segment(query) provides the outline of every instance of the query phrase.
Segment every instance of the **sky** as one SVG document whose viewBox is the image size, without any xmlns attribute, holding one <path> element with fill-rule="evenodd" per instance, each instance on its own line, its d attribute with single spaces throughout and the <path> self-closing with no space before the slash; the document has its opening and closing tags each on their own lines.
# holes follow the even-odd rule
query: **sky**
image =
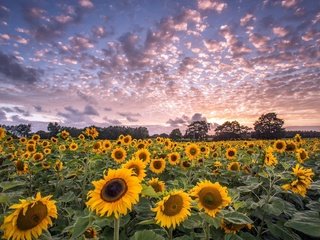
<svg viewBox="0 0 320 240">
<path fill-rule="evenodd" d="M 23 123 L 31 123 L 34 129 L 46 129 L 48 122 L 57 122 L 64 126 L 82 127 L 91 125 L 102 126 L 118 125 L 131 126 L 147 126 L 150 133 L 170 132 L 174 127 L 184 129 L 193 120 L 205 120 L 214 124 L 235 120 L 250 127 L 263 113 L 276 112 L 285 122 L 285 126 L 320 126 L 320 1 L 316 0 L 119 0 L 71 0 L 67 1 L 57 0 L 0 0 L 0 123 L 12 125 Z"/>
</svg>

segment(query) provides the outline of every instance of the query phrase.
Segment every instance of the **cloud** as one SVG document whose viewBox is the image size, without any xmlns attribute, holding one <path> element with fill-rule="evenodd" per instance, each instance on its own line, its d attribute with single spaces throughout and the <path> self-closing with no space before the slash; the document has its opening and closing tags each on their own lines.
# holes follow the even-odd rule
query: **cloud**
<svg viewBox="0 0 320 240">
<path fill-rule="evenodd" d="M 92 0 L 79 0 L 79 3 L 81 7 L 85 8 L 89 8 L 89 9 L 94 7 L 94 4 L 90 1 Z"/>
<path fill-rule="evenodd" d="M 290 8 L 294 7 L 298 4 L 298 0 L 282 0 L 281 5 L 286 8 Z"/>
<path fill-rule="evenodd" d="M 112 111 L 112 108 L 106 107 L 103 109 L 106 111 Z"/>
<path fill-rule="evenodd" d="M 122 124 L 119 120 L 113 119 L 109 119 L 108 117 L 104 117 L 103 120 L 105 120 L 108 124 L 115 125 L 122 125 Z"/>
<path fill-rule="evenodd" d="M 123 112 L 118 112 L 119 115 L 126 118 L 127 121 L 132 122 L 138 122 L 139 120 L 134 117 L 139 117 L 142 115 L 139 113 Z"/>
<path fill-rule="evenodd" d="M 34 108 L 37 112 L 42 112 L 43 111 L 42 106 L 39 105 L 35 105 Z"/>
<path fill-rule="evenodd" d="M 43 71 L 28 67 L 26 67 L 21 64 L 17 61 L 17 58 L 12 55 L 7 55 L 0 51 L 0 74 L 2 74 L 9 79 L 0 78 L 2 79 L 0 81 L 11 82 L 10 80 L 12 80 L 21 83 L 25 82 L 26 83 L 34 83 L 41 79 L 40 78 L 40 77 L 43 73 Z"/>
<path fill-rule="evenodd" d="M 96 38 L 103 38 L 107 36 L 107 32 L 104 26 L 97 26 L 92 28 L 93 37 Z"/>
<path fill-rule="evenodd" d="M 225 9 L 227 8 L 227 3 L 222 2 L 217 0 L 198 0 L 198 8 L 202 10 L 213 10 L 219 13 L 220 13 Z"/>
<path fill-rule="evenodd" d="M 6 121 L 7 120 L 6 113 L 4 111 L 0 110 L 0 121 Z"/>
<path fill-rule="evenodd" d="M 245 26 L 252 21 L 256 20 L 256 18 L 253 14 L 247 13 L 245 16 L 240 19 L 240 24 L 241 26 Z"/>
<path fill-rule="evenodd" d="M 90 96 L 84 93 L 79 90 L 77 90 L 76 94 L 83 100 L 86 102 L 90 103 L 91 104 L 96 104 L 97 102 L 97 100 L 92 96 Z"/>
<path fill-rule="evenodd" d="M 86 105 L 83 113 L 85 115 L 90 115 L 99 116 L 99 114 L 97 110 L 95 109 L 90 105 Z"/>
<path fill-rule="evenodd" d="M 289 32 L 288 30 L 283 27 L 273 27 L 272 30 L 275 35 L 279 37 L 283 37 L 287 35 Z"/>
<path fill-rule="evenodd" d="M 207 121 L 207 118 L 200 113 L 195 113 L 191 118 L 191 122 L 198 121 Z"/>
<path fill-rule="evenodd" d="M 181 117 L 177 117 L 174 119 L 170 119 L 165 123 L 168 124 L 172 127 L 180 127 L 185 126 L 189 124 L 191 119 L 188 116 L 184 115 Z"/>
</svg>

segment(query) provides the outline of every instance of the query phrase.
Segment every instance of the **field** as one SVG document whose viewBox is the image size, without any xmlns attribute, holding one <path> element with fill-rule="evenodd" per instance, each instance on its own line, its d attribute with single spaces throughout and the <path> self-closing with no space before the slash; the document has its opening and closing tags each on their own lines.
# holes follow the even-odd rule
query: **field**
<svg viewBox="0 0 320 240">
<path fill-rule="evenodd" d="M 13 138 L 0 128 L 0 236 L 9 239 L 144 239 L 148 240 L 171 239 L 181 240 L 202 239 L 314 239 L 320 238 L 320 184 L 319 175 L 320 139 L 303 139 L 298 135 L 291 139 L 263 141 L 259 140 L 207 142 L 175 142 L 169 139 L 161 138 L 141 140 L 132 139 L 129 135 L 119 137 L 118 141 L 96 140 L 98 133 L 92 127 L 77 138 L 73 138 L 65 131 L 50 139 L 40 139 L 38 135 L 34 135 L 29 138 Z"/>
</svg>

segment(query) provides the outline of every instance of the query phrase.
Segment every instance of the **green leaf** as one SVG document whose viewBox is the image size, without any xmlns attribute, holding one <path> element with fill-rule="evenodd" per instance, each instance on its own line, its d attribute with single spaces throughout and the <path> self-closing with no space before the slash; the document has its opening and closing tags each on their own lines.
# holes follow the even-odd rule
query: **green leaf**
<svg viewBox="0 0 320 240">
<path fill-rule="evenodd" d="M 131 237 L 130 240 L 164 240 L 165 238 L 160 235 L 157 234 L 150 230 L 142 230 L 144 231 L 139 231 L 134 234 L 135 235 Z"/>
<path fill-rule="evenodd" d="M 251 191 L 259 187 L 262 183 L 262 182 L 258 183 L 253 183 L 249 185 L 245 186 L 241 186 L 237 188 L 240 192 L 245 192 L 243 193 L 249 192 L 253 192 Z"/>
<path fill-rule="evenodd" d="M 268 229 L 270 230 L 271 234 L 277 238 L 279 238 L 285 240 L 300 240 L 301 238 L 296 234 L 290 231 L 289 230 L 288 228 L 284 227 L 281 223 L 275 224 L 274 224 L 271 222 L 267 222 Z"/>
<path fill-rule="evenodd" d="M 284 211 L 285 205 L 282 199 L 277 199 L 268 204 L 264 205 L 263 208 L 264 212 L 268 214 L 272 214 L 273 215 L 278 216 Z"/>
<path fill-rule="evenodd" d="M 193 238 L 189 236 L 185 235 L 180 237 L 174 238 L 174 240 L 193 240 Z"/>
<path fill-rule="evenodd" d="M 320 217 L 319 212 L 313 211 L 306 211 L 302 212 L 298 212 L 294 215 L 292 219 L 288 221 L 284 226 L 289 227 L 304 233 L 304 234 L 315 237 L 320 237 L 320 230 L 319 232 L 320 226 Z"/>
<path fill-rule="evenodd" d="M 4 193 L 0 193 L 0 203 L 8 203 L 9 201 L 9 196 L 8 195 Z"/>
<path fill-rule="evenodd" d="M 238 212 L 228 212 L 230 213 L 226 213 L 223 218 L 228 221 L 235 224 L 250 224 L 254 222 L 249 218 L 249 217 L 242 213 Z"/>
<path fill-rule="evenodd" d="M 257 238 L 257 237 L 247 232 L 242 232 L 242 231 L 238 233 L 240 237 L 241 237 L 246 240 L 256 240 Z"/>
<path fill-rule="evenodd" d="M 136 224 L 138 225 L 145 225 L 156 224 L 154 219 L 148 219 L 146 220 L 140 221 L 140 222 Z"/>
<path fill-rule="evenodd" d="M 89 225 L 90 223 L 90 217 L 88 216 L 84 216 L 86 217 L 80 217 L 76 220 L 73 230 L 74 228 L 73 233 L 71 238 L 74 239 L 78 238 L 79 236 L 83 234 Z"/>
<path fill-rule="evenodd" d="M 25 185 L 25 182 L 21 181 L 9 181 L 5 182 L 1 182 L 0 185 L 0 187 L 4 190 L 2 191 L 6 191 L 13 188 L 20 186 Z"/>
<path fill-rule="evenodd" d="M 76 197 L 74 193 L 72 192 L 68 192 L 59 198 L 59 202 L 63 202 L 65 203 L 70 202 L 76 199 Z"/>
<path fill-rule="evenodd" d="M 196 214 L 191 215 L 188 219 L 183 222 L 183 227 L 187 229 L 192 229 L 196 228 L 201 227 L 202 221 L 200 220 L 202 220 L 199 216 L 198 214 Z"/>
<path fill-rule="evenodd" d="M 142 190 L 141 194 L 144 196 L 147 196 L 157 198 L 159 197 L 159 194 L 155 192 L 153 188 L 150 186 L 149 186 L 142 184 Z"/>
<path fill-rule="evenodd" d="M 198 214 L 202 217 L 201 218 L 211 225 L 215 227 L 216 229 L 220 227 L 221 219 L 222 218 L 218 216 L 214 217 L 214 218 L 204 213 L 203 213 Z"/>
</svg>

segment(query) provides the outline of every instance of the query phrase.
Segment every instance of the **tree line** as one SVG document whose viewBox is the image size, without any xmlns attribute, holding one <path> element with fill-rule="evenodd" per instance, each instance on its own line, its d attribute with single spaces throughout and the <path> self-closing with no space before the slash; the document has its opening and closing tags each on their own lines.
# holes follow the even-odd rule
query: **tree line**
<svg viewBox="0 0 320 240">
<path fill-rule="evenodd" d="M 116 140 L 121 135 L 130 135 L 134 138 L 139 139 L 143 139 L 151 137 L 167 137 L 176 140 L 233 140 L 248 139 L 252 138 L 257 139 L 268 139 L 291 138 L 297 133 L 306 138 L 320 138 L 320 132 L 312 131 L 287 131 L 283 128 L 284 120 L 278 118 L 276 113 L 270 112 L 272 113 L 262 114 L 254 124 L 254 129 L 242 125 L 237 121 L 227 121 L 215 128 L 215 134 L 211 136 L 208 133 L 212 127 L 211 124 L 206 121 L 194 121 L 188 125 L 184 135 L 182 133 L 179 128 L 173 129 L 170 134 L 163 133 L 150 136 L 147 127 L 139 127 L 117 126 L 101 127 L 89 126 L 91 127 L 95 127 L 99 133 L 98 139 L 105 139 Z M 85 128 L 80 128 L 61 126 L 57 123 L 52 123 L 50 122 L 47 127 L 47 131 L 40 130 L 36 132 L 43 139 L 48 139 L 56 135 L 60 132 L 64 130 L 68 131 L 72 137 L 76 137 L 84 132 Z M 5 125 L 0 126 L 4 128 L 12 135 L 18 137 L 27 137 L 31 135 L 31 124 L 20 124 L 11 126 Z"/>
</svg>

